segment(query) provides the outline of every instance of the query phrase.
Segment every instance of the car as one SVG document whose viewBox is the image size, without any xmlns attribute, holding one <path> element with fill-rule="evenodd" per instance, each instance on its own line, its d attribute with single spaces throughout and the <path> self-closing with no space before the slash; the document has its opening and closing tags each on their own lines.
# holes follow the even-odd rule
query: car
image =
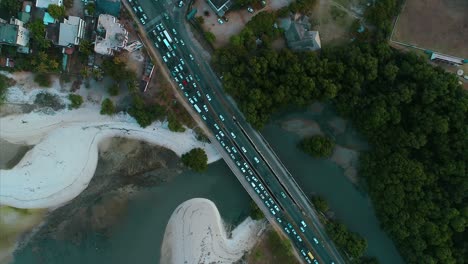
<svg viewBox="0 0 468 264">
<path fill-rule="evenodd" d="M 239 168 L 241 165 L 242 164 L 238 161 L 236 161 L 236 164 Z"/>
<path fill-rule="evenodd" d="M 300 236 L 298 234 L 296 237 L 299 242 L 302 242 L 302 240 Z"/>
<path fill-rule="evenodd" d="M 225 146 L 226 151 L 229 153 L 231 153 L 231 151 L 228 146 Z"/>
<path fill-rule="evenodd" d="M 244 168 L 242 167 L 241 166 L 241 170 L 244 174 L 246 172 Z"/>
<path fill-rule="evenodd" d="M 202 98 L 201 97 L 201 95 L 200 91 L 197 90 L 196 95 L 197 93 L 198 97 Z"/>
<path fill-rule="evenodd" d="M 220 141 L 220 142 L 223 147 L 226 146 L 224 142 L 225 141 Z"/>
<path fill-rule="evenodd" d="M 178 74 L 179 70 L 176 66 L 174 69 Z"/>
<path fill-rule="evenodd" d="M 281 196 L 284 198 L 286 198 L 286 196 L 284 192 L 281 192 Z"/>
<path fill-rule="evenodd" d="M 257 164 L 260 163 L 259 159 L 256 157 L 254 157 L 254 160 Z"/>
<path fill-rule="evenodd" d="M 270 196 L 269 200 L 273 205 L 274 202 Z"/>
<path fill-rule="evenodd" d="M 174 77 L 175 80 L 178 84 L 179 80 L 177 77 Z"/>
<path fill-rule="evenodd" d="M 197 88 L 197 86 L 195 82 L 192 83 L 192 84 L 194 88 Z"/>
<path fill-rule="evenodd" d="M 270 213 L 271 211 L 272 215 L 276 215 L 276 212 L 272 209 L 270 207 Z"/>
<path fill-rule="evenodd" d="M 286 233 L 290 234 L 290 232 L 288 228 L 286 227 L 283 229 L 287 232 Z"/>
<path fill-rule="evenodd" d="M 175 51 L 173 51 L 171 52 L 174 57 L 176 57 Z"/>
<path fill-rule="evenodd" d="M 250 183 L 253 188 L 255 188 L 255 184 L 252 182 Z"/>
<path fill-rule="evenodd" d="M 178 39 L 174 37 L 174 40 L 178 45 L 179 41 Z"/>
<path fill-rule="evenodd" d="M 258 182 L 258 179 L 254 176 L 252 177 L 255 182 Z"/>
<path fill-rule="evenodd" d="M 282 222 L 281 218 L 278 217 L 276 218 L 279 223 L 283 223 Z"/>
<path fill-rule="evenodd" d="M 304 234 L 305 232 L 305 231 L 304 227 L 301 226 L 300 229 Z"/>
<path fill-rule="evenodd" d="M 219 24 L 224 24 L 224 21 L 220 18 L 217 19 L 217 20 Z"/>
<path fill-rule="evenodd" d="M 160 37 L 158 35 L 157 37 L 157 41 L 160 42 L 162 41 Z"/>
<path fill-rule="evenodd" d="M 244 161 L 244 165 L 248 170 L 249 167 L 247 163 L 245 162 Z"/>
<path fill-rule="evenodd" d="M 287 226 L 292 229 L 292 227 L 291 223 L 288 223 Z"/>
<path fill-rule="evenodd" d="M 265 205 L 268 207 L 270 207 L 270 203 L 267 201 L 265 201 Z"/>
<path fill-rule="evenodd" d="M 181 58 L 180 57 L 180 61 L 183 66 L 185 63 L 183 59 Z"/>
<path fill-rule="evenodd" d="M 306 256 L 306 254 L 304 250 L 302 248 L 301 250 L 301 254 L 304 256 Z"/>
<path fill-rule="evenodd" d="M 308 264 L 312 264 L 312 263 L 309 258 L 306 258 L 306 260 Z M 318 262 L 315 262 L 315 264 L 318 264 Z"/>
<path fill-rule="evenodd" d="M 232 147 L 232 151 L 235 153 L 237 153 L 237 151 L 235 147 Z M 244 164 L 245 164 L 245 163 L 244 162 Z"/>
<path fill-rule="evenodd" d="M 234 140 L 236 137 L 236 135 L 232 132 L 230 132 L 230 133 Z"/>
<path fill-rule="evenodd" d="M 223 137 L 226 135 L 224 134 L 221 130 L 219 134 Z"/>
<path fill-rule="evenodd" d="M 293 227 L 291 231 L 294 235 L 297 235 L 297 233 Z"/>
<path fill-rule="evenodd" d="M 167 56 L 163 56 L 163 58 L 164 62 L 168 62 L 167 58 L 165 57 Z"/>
<path fill-rule="evenodd" d="M 191 74 L 188 75 L 188 80 L 193 81 L 193 78 Z"/>
<path fill-rule="evenodd" d="M 156 24 L 156 28 L 159 32 L 161 29 L 159 23 L 157 26 Z M 155 33 L 155 30 L 151 31 L 154 33 Z"/>
<path fill-rule="evenodd" d="M 194 104 L 194 101 L 190 98 L 188 99 L 191 104 Z"/>
<path fill-rule="evenodd" d="M 314 237 L 313 239 L 316 244 L 320 244 L 319 243 L 318 239 Z"/>
<path fill-rule="evenodd" d="M 182 83 L 185 87 L 187 84 L 188 84 L 186 80 L 183 80 Z"/>
<path fill-rule="evenodd" d="M 140 18 L 141 23 L 144 25 L 146 24 L 146 21 L 142 18 Z"/>
<path fill-rule="evenodd" d="M 276 205 L 274 205 L 275 210 L 279 212 L 280 211 L 278 206 Z"/>
<path fill-rule="evenodd" d="M 262 194 L 260 194 L 260 197 L 263 201 L 265 198 L 266 197 Z"/>
<path fill-rule="evenodd" d="M 184 46 L 185 46 L 185 44 L 183 40 L 180 40 L 181 45 Z"/>
<path fill-rule="evenodd" d="M 255 188 L 255 190 L 258 194 L 259 192 L 258 188 Z"/>
<path fill-rule="evenodd" d="M 194 96 L 192 97 L 195 102 L 198 102 L 198 99 Z"/>
<path fill-rule="evenodd" d="M 236 159 L 234 155 L 232 154 L 230 154 L 231 157 L 234 161 Z"/>
<path fill-rule="evenodd" d="M 184 79 L 182 74 L 180 72 L 178 76 L 182 81 Z"/>
<path fill-rule="evenodd" d="M 183 70 L 183 68 L 181 64 L 178 64 L 179 69 L 182 70 Z"/>
<path fill-rule="evenodd" d="M 250 170 L 248 170 L 248 173 L 251 175 L 253 175 L 253 172 Z"/>
<path fill-rule="evenodd" d="M 187 98 L 189 96 L 187 92 L 184 93 L 184 94 Z"/>
<path fill-rule="evenodd" d="M 244 153 L 247 153 L 247 149 L 246 151 L 245 147 L 242 146 L 241 148 Z"/>
<path fill-rule="evenodd" d="M 301 224 L 303 227 L 307 227 L 306 223 L 305 223 L 302 219 Z"/>
<path fill-rule="evenodd" d="M 135 13 L 138 12 L 137 8 L 135 7 L 133 7 L 133 9 Z"/>
<path fill-rule="evenodd" d="M 193 54 L 189 54 L 189 57 L 193 62 L 194 58 L 192 55 Z"/>
<path fill-rule="evenodd" d="M 220 139 L 220 136 L 219 135 L 215 135 L 215 136 L 219 142 Z"/>
<path fill-rule="evenodd" d="M 181 8 L 183 5 L 184 4 L 183 1 L 179 1 L 178 7 Z"/>
<path fill-rule="evenodd" d="M 264 185 L 259 184 L 259 186 L 262 191 L 265 190 L 263 186 Z"/>
<path fill-rule="evenodd" d="M 248 182 L 250 182 L 251 181 L 249 177 L 247 176 L 245 176 Z"/>
<path fill-rule="evenodd" d="M 179 83 L 178 85 L 180 89 L 181 88 L 183 91 L 184 89 L 183 85 Z"/>
<path fill-rule="evenodd" d="M 143 14 L 142 17 L 146 20 L 149 18 L 145 15 L 147 14 Z"/>
<path fill-rule="evenodd" d="M 177 32 L 173 27 L 172 31 L 176 36 L 177 34 Z"/>
<path fill-rule="evenodd" d="M 217 126 L 219 125 L 215 123 L 214 126 L 217 130 L 220 130 L 219 126 Z"/>
<path fill-rule="evenodd" d="M 225 120 L 223 116 L 220 114 L 219 117 L 221 121 L 224 121 Z"/>
<path fill-rule="evenodd" d="M 168 53 L 167 51 L 166 55 L 169 59 L 170 58 L 172 57 L 169 51 Z"/>
<path fill-rule="evenodd" d="M 166 13 L 164 13 L 164 16 L 167 21 L 169 18 L 168 14 Z"/>
<path fill-rule="evenodd" d="M 141 6 L 139 6 L 138 9 L 140 12 L 143 12 L 143 10 Z"/>
<path fill-rule="evenodd" d="M 250 13 L 254 13 L 254 9 L 253 8 L 249 6 L 247 9 L 248 12 Z"/>
<path fill-rule="evenodd" d="M 202 119 L 206 121 L 207 119 L 205 115 L 202 115 Z"/>
<path fill-rule="evenodd" d="M 155 48 L 159 48 L 159 45 L 155 42 L 154 45 L 157 47 Z"/>
<path fill-rule="evenodd" d="M 207 112 L 208 112 L 208 109 L 206 105 L 203 105 L 204 110 Z"/>
<path fill-rule="evenodd" d="M 210 100 L 211 102 L 211 98 L 209 94 L 206 94 L 206 96 L 209 102 Z"/>
</svg>

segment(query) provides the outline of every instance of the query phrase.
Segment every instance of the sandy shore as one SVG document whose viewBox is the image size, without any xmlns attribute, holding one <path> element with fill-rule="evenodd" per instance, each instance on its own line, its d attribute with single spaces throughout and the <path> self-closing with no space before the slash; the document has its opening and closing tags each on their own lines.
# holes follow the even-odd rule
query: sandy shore
<svg viewBox="0 0 468 264">
<path fill-rule="evenodd" d="M 239 260 L 245 253 L 253 247 L 258 239 L 257 234 L 261 228 L 260 222 L 253 220 L 249 217 L 232 231 L 232 237 L 228 238 L 219 213 L 214 203 L 209 200 L 200 198 L 197 198 L 186 201 L 177 207 L 171 217 L 167 225 L 161 250 L 161 258 L 160 263 L 164 264 L 195 263 L 233 263 Z"/>
<path fill-rule="evenodd" d="M 123 137 L 140 140 L 170 149 L 179 156 L 195 147 L 204 148 L 208 156 L 208 162 L 213 162 L 221 158 L 213 145 L 197 141 L 195 133 L 191 130 L 181 133 L 175 133 L 168 130 L 167 123 L 156 122 L 145 128 L 141 128 L 131 116 L 122 113 L 111 116 L 104 116 L 99 114 L 100 106 L 92 101 L 85 101 L 80 109 L 40 112 L 33 112 L 26 114 L 10 115 L 0 118 L 0 137 L 10 143 L 35 146 L 10 170 L 0 170 L 0 204 L 21 208 L 48 208 L 60 206 L 74 198 L 87 187 L 94 174 L 97 165 L 99 148 L 101 143 L 112 137 Z M 27 84 L 30 78 L 28 74 L 19 74 L 15 77 L 19 85 L 9 88 L 7 95 L 8 103 L 31 103 L 32 97 L 37 91 Z M 60 90 L 59 85 L 55 85 L 47 91 L 56 94 L 66 103 L 68 92 Z"/>
</svg>

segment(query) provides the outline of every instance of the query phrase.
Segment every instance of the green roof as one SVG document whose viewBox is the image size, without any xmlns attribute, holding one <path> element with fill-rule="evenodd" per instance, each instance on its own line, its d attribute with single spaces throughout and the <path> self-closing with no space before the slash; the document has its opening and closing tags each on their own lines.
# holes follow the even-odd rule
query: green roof
<svg viewBox="0 0 468 264">
<path fill-rule="evenodd" d="M 25 23 L 28 23 L 30 21 L 30 17 L 31 17 L 30 13 L 24 12 L 19 12 L 18 15 L 18 19 Z"/>
<path fill-rule="evenodd" d="M 17 26 L 17 25 L 8 24 L 4 23 L 0 23 L 0 43 L 11 44 L 16 44 L 18 27 Z"/>
</svg>

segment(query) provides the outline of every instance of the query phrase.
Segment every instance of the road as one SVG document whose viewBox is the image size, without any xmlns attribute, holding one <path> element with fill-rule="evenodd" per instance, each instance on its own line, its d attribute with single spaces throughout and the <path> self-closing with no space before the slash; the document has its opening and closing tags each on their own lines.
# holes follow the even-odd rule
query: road
<svg viewBox="0 0 468 264">
<path fill-rule="evenodd" d="M 315 211 L 310 204 L 308 200 L 287 170 L 258 132 L 253 129 L 245 120 L 233 101 L 225 95 L 220 81 L 209 65 L 202 49 L 193 39 L 189 28 L 185 21 L 185 7 L 178 8 L 179 1 L 175 2 L 164 0 L 128 0 L 129 4 L 162 58 L 179 89 L 215 136 L 214 142 L 227 164 L 265 214 L 268 220 L 280 228 L 291 241 L 300 256 L 308 263 L 345 263 L 331 241 L 326 235 Z"/>
</svg>

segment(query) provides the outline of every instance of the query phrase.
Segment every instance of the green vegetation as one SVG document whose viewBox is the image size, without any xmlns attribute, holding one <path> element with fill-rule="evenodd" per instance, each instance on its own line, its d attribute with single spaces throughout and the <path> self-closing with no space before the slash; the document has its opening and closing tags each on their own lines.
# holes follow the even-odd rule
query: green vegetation
<svg viewBox="0 0 468 264">
<path fill-rule="evenodd" d="M 324 157 L 328 157 L 332 154 L 335 144 L 330 138 L 324 136 L 316 135 L 317 136 L 313 136 L 306 138 L 302 139 L 300 143 L 299 142 L 299 147 L 305 152 L 310 155 L 317 158 Z"/>
<path fill-rule="evenodd" d="M 51 45 L 50 41 L 45 38 L 45 34 L 46 30 L 45 25 L 44 25 L 42 20 L 41 19 L 37 19 L 28 24 L 28 28 L 30 32 L 30 37 L 36 48 L 41 49 L 46 49 L 50 47 Z"/>
<path fill-rule="evenodd" d="M 119 57 L 114 57 L 112 58 L 108 58 L 103 61 L 102 66 L 103 69 L 105 74 L 109 76 L 114 80 L 119 83 L 122 81 L 128 81 L 136 79 L 136 76 L 134 72 L 126 68 L 126 62 L 123 58 Z"/>
<path fill-rule="evenodd" d="M 321 212 L 325 213 L 329 210 L 329 206 L 327 202 L 323 197 L 319 196 L 313 196 L 311 199 L 312 202 L 316 209 Z"/>
<path fill-rule="evenodd" d="M 37 94 L 33 103 L 41 107 L 49 107 L 55 110 L 56 111 L 65 107 L 61 102 L 60 98 L 57 95 L 45 92 L 40 92 L 42 93 Z"/>
<path fill-rule="evenodd" d="M 277 12 L 279 16 L 284 16 L 288 14 L 289 13 L 298 13 L 298 12 L 302 13 L 307 14 L 313 11 L 316 6 L 317 2 L 317 0 L 296 0 L 287 6 L 282 8 L 279 10 Z"/>
<path fill-rule="evenodd" d="M 34 75 L 34 80 L 39 86 L 44 87 L 50 87 L 51 85 L 51 78 L 49 74 L 45 73 L 38 73 Z"/>
<path fill-rule="evenodd" d="M 65 0 L 63 1 L 63 5 L 64 5 L 66 9 L 68 9 L 72 7 L 73 7 L 73 2 L 75 1 L 71 0 Z"/>
<path fill-rule="evenodd" d="M 165 111 L 163 107 L 157 104 L 149 105 L 145 104 L 142 98 L 137 94 L 133 93 L 132 105 L 128 111 L 128 113 L 136 119 L 138 123 L 141 127 L 146 127 L 156 120 L 161 119 L 164 115 Z"/>
<path fill-rule="evenodd" d="M 55 4 L 50 4 L 47 9 L 49 14 L 54 18 L 58 20 L 60 20 L 65 17 L 65 8 L 64 6 L 60 6 Z"/>
<path fill-rule="evenodd" d="M 200 148 L 195 148 L 182 155 L 181 159 L 184 165 L 192 169 L 197 172 L 203 172 L 207 170 L 208 166 L 207 161 L 208 163 L 208 158 L 204 150 Z"/>
<path fill-rule="evenodd" d="M 271 231 L 268 235 L 267 240 L 269 246 L 272 252 L 274 252 L 278 255 L 276 257 L 278 261 L 275 263 L 291 263 L 291 259 L 295 258 L 293 252 L 291 243 L 289 239 L 284 239 L 278 235 L 275 231 Z"/>
<path fill-rule="evenodd" d="M 466 126 L 468 114 L 468 97 L 459 84 L 456 77 L 430 65 L 423 59 L 412 53 L 404 54 L 390 48 L 386 39 L 390 32 L 393 16 L 397 14 L 401 2 L 396 0 L 381 0 L 366 11 L 367 23 L 373 23 L 372 30 L 357 35 L 354 42 L 345 46 L 322 49 L 320 57 L 313 53 L 293 53 L 287 50 L 277 52 L 270 48 L 271 39 L 262 38 L 266 33 L 254 33 L 250 25 L 237 36 L 232 38 L 230 45 L 216 52 L 214 62 L 223 79 L 226 91 L 234 97 L 249 122 L 259 129 L 267 122 L 272 113 L 282 110 L 291 105 L 302 107 L 316 100 L 331 101 L 341 115 L 351 120 L 372 146 L 371 150 L 361 156 L 359 173 L 365 181 L 383 229 L 393 238 L 407 263 L 463 263 L 468 252 L 466 240 L 468 209 L 466 204 L 468 190 L 466 168 L 468 153 Z M 338 237 L 343 228 L 335 223 L 329 228 L 350 254 L 359 255 L 365 248 L 365 243 L 353 236 Z M 254 42 L 258 38 L 263 39 L 261 45 Z M 348 246 L 349 240 L 357 245 Z"/>
<path fill-rule="evenodd" d="M 7 11 L 9 16 L 16 16 L 19 11 L 20 11 L 21 4 L 19 1 L 15 0 L 3 0 L 1 1 L 0 2 L 0 8 Z"/>
<path fill-rule="evenodd" d="M 195 20 L 199 25 L 203 25 L 204 24 L 204 20 L 205 21 L 203 16 L 197 16 L 196 18 L 195 16 Z"/>
<path fill-rule="evenodd" d="M 106 98 L 106 99 L 102 101 L 100 114 L 103 115 L 112 115 L 116 112 L 115 107 L 112 101 L 108 98 Z"/>
<path fill-rule="evenodd" d="M 49 54 L 43 51 L 40 51 L 34 55 L 30 61 L 30 66 L 32 67 L 31 71 L 41 74 L 56 72 L 59 70 L 59 64 L 57 60 L 52 58 L 51 58 Z"/>
<path fill-rule="evenodd" d="M 11 79 L 2 74 L 0 74 L 0 105 L 2 105 L 5 99 L 5 94 L 7 90 L 7 88 L 13 85 L 14 84 L 14 80 Z"/>
<path fill-rule="evenodd" d="M 326 224 L 326 230 L 329 235 L 336 245 L 347 253 L 351 259 L 360 259 L 364 254 L 367 247 L 367 241 L 359 235 L 346 229 L 346 228 L 343 224 L 331 221 Z"/>
<path fill-rule="evenodd" d="M 79 108 L 82 104 L 83 103 L 83 99 L 80 95 L 74 94 L 70 94 L 69 93 L 68 98 L 71 102 L 70 108 L 73 109 Z"/>
<path fill-rule="evenodd" d="M 82 41 L 81 39 L 79 46 L 79 51 L 81 55 L 82 53 L 83 58 L 87 59 L 86 58 L 93 53 L 93 45 L 89 40 L 83 39 Z"/>
<path fill-rule="evenodd" d="M 120 88 L 118 83 L 115 83 L 111 84 L 108 88 L 108 93 L 112 96 L 117 96 L 119 93 Z"/>
<path fill-rule="evenodd" d="M 93 3 L 88 3 L 85 7 L 85 9 L 90 16 L 93 16 L 95 12 L 95 4 Z"/>
<path fill-rule="evenodd" d="M 250 205 L 250 215 L 252 219 L 257 220 L 263 219 L 265 217 L 263 213 L 257 205 L 253 200 L 251 200 Z"/>
<path fill-rule="evenodd" d="M 212 32 L 208 31 L 207 31 L 203 33 L 205 34 L 204 35 L 207 41 L 212 44 L 216 41 L 216 37 Z"/>
<path fill-rule="evenodd" d="M 173 114 L 170 114 L 168 117 L 168 127 L 170 131 L 177 132 L 185 132 L 186 129 L 185 128 Z"/>
</svg>

